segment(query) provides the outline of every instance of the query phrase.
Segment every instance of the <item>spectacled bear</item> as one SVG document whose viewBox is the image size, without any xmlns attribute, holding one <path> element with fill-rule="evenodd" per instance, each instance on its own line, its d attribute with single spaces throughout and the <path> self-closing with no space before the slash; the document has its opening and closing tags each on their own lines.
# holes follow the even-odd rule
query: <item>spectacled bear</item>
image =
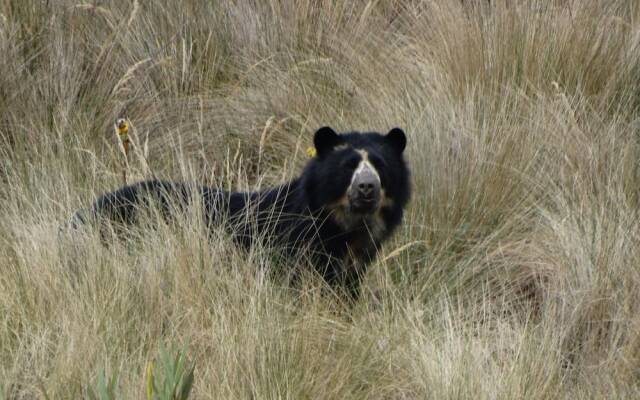
<svg viewBox="0 0 640 400">
<path fill-rule="evenodd" d="M 76 224 L 98 219 L 127 224 L 134 223 L 141 207 L 148 206 L 151 197 L 164 214 L 171 214 L 171 204 L 188 204 L 194 200 L 201 201 L 207 223 L 214 224 L 225 221 L 237 242 L 249 248 L 255 240 L 266 240 L 292 255 L 304 248 L 308 251 L 317 270 L 330 285 L 344 287 L 352 296 L 357 297 L 361 278 L 383 242 L 401 222 L 410 194 L 409 170 L 403 156 L 406 143 L 405 133 L 399 128 L 392 129 L 385 135 L 374 132 L 352 132 L 339 134 L 329 127 L 323 127 L 316 131 L 313 138 L 316 156 L 309 161 L 300 176 L 285 184 L 259 192 L 231 192 L 209 187 L 200 187 L 183 183 L 155 180 L 136 183 L 103 195 L 87 210 L 81 210 L 73 217 Z"/>
</svg>

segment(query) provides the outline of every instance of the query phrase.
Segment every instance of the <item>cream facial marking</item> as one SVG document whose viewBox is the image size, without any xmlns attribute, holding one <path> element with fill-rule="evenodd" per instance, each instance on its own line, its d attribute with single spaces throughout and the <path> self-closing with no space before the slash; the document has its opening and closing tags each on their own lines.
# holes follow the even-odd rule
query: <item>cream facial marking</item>
<svg viewBox="0 0 640 400">
<path fill-rule="evenodd" d="M 390 198 L 386 196 L 386 193 L 384 189 L 381 189 L 380 198 L 381 198 L 380 205 L 381 208 L 388 208 L 393 206 L 393 199 Z"/>
<path fill-rule="evenodd" d="M 357 176 L 363 173 L 369 173 L 373 174 L 379 185 L 381 181 L 378 173 L 374 166 L 371 164 L 368 158 L 368 152 L 365 150 L 355 150 L 360 154 L 362 158 L 358 166 L 354 172 L 351 181 L 352 186 Z"/>
</svg>

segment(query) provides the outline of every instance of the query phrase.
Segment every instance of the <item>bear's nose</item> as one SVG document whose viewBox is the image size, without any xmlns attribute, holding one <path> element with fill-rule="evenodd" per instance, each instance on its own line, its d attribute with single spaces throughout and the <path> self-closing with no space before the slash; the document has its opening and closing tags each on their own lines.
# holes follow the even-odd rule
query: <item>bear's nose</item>
<svg viewBox="0 0 640 400">
<path fill-rule="evenodd" d="M 373 182 L 360 182 L 358 185 L 358 190 L 360 194 L 366 197 L 370 197 L 373 193 L 375 186 Z"/>
</svg>

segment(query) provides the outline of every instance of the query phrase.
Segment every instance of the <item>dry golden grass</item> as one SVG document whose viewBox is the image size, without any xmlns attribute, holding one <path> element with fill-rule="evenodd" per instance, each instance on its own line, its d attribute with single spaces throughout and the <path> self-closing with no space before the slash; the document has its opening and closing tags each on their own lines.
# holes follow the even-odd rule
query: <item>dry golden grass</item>
<svg viewBox="0 0 640 400">
<path fill-rule="evenodd" d="M 74 1 L 1 0 L 0 13 L 0 398 L 81 398 L 97 390 L 102 375 L 117 378 L 116 391 L 123 398 L 145 398 L 148 364 L 158 365 L 162 348 L 178 349 L 188 343 L 187 358 L 196 365 L 191 398 L 456 399 L 640 398 L 640 224 L 638 220 L 640 97 L 640 3 L 625 0 L 485 1 L 412 0 L 346 1 Z M 405 222 L 369 271 L 359 303 L 350 309 L 336 297 L 321 295 L 322 282 L 310 275 L 299 290 L 290 289 L 282 272 L 293 266 L 276 261 L 267 249 L 238 250 L 222 231 L 207 239 L 196 209 L 172 225 L 133 229 L 130 242 L 101 243 L 96 232 L 58 232 L 75 209 L 122 183 L 122 161 L 112 124 L 119 116 L 128 116 L 135 148 L 130 157 L 129 179 L 157 176 L 216 184 L 228 189 L 252 189 L 280 182 L 300 172 L 314 129 L 327 124 L 339 129 L 380 130 L 401 125 L 408 133 L 414 195 Z"/>
</svg>

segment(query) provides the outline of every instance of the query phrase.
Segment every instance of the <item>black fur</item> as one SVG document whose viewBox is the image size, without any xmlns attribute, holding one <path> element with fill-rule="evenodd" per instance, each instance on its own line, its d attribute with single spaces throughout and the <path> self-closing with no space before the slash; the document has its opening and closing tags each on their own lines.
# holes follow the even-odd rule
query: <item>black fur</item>
<svg viewBox="0 0 640 400">
<path fill-rule="evenodd" d="M 201 200 L 208 223 L 215 224 L 222 219 L 229 222 L 236 240 L 244 246 L 251 246 L 256 237 L 267 240 L 293 254 L 303 248 L 310 250 L 317 270 L 331 285 L 341 285 L 357 297 L 360 279 L 382 243 L 400 223 L 410 195 L 409 171 L 402 155 L 406 142 L 405 132 L 395 127 L 386 136 L 375 132 L 338 134 L 326 126 L 318 130 L 313 138 L 317 156 L 310 160 L 299 177 L 283 185 L 260 192 L 228 192 L 214 188 L 196 186 L 182 183 L 153 180 L 137 183 L 103 195 L 89 209 L 77 212 L 74 221 L 83 223 L 90 219 L 105 219 L 126 224 L 135 224 L 138 210 L 148 204 L 151 197 L 163 214 L 170 216 L 172 204 L 185 205 L 196 199 Z M 355 169 L 365 155 L 380 177 L 381 199 L 376 211 L 369 214 L 359 214 L 351 211 L 347 194 Z"/>
</svg>

